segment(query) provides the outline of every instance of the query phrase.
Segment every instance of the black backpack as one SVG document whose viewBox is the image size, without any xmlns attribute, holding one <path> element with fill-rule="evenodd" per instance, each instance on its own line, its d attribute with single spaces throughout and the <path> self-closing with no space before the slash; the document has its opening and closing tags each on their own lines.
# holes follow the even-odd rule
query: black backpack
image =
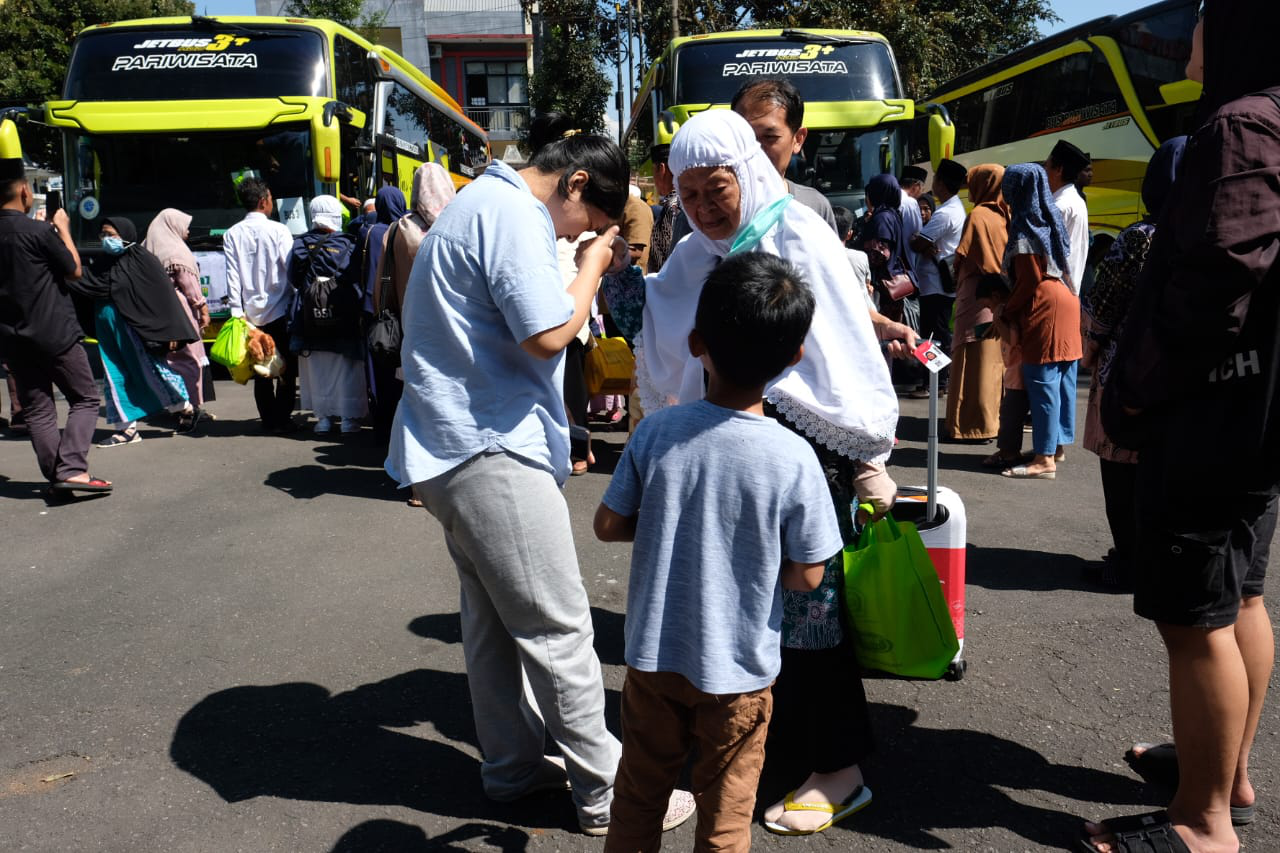
<svg viewBox="0 0 1280 853">
<path fill-rule="evenodd" d="M 309 264 L 301 296 L 300 316 L 302 337 L 309 342 L 358 337 L 361 331 L 362 294 L 338 276 L 317 273 L 316 262 L 331 235 L 327 235 L 307 245 Z"/>
</svg>

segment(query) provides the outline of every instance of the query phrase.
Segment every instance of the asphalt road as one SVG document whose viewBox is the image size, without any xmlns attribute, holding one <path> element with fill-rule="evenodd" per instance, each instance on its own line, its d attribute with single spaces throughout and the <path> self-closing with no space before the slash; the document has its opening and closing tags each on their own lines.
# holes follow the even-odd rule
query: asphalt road
<svg viewBox="0 0 1280 853">
<path fill-rule="evenodd" d="M 438 526 L 426 512 L 409 508 L 382 472 L 368 432 L 354 438 L 268 437 L 258 434 L 248 390 L 219 381 L 218 419 L 190 437 L 145 427 L 141 444 L 91 453 L 91 472 L 118 482 L 113 496 L 52 508 L 39 498 L 35 461 L 26 440 L 0 439 L 0 851 L 258 851 L 599 850 L 602 842 L 577 834 L 569 796 L 548 793 L 513 806 L 490 803 L 482 795 L 460 645 L 456 580 Z M 817 838 L 786 840 L 755 827 L 755 845 L 764 850 L 1055 850 L 1071 845 L 1082 816 L 1097 818 L 1158 807 L 1168 793 L 1144 783 L 1121 760 L 1129 743 L 1169 737 L 1164 657 L 1152 627 L 1132 616 L 1128 597 L 1096 590 L 1081 574 L 1108 546 L 1095 458 L 1074 447 L 1056 482 L 1010 482 L 978 468 L 983 447 L 943 445 L 941 482 L 961 493 L 969 509 L 966 678 L 959 682 L 868 681 L 879 750 L 864 766 L 876 799 L 868 809 Z M 615 731 L 629 547 L 595 542 L 589 523 L 619 449 L 618 436 L 603 436 L 598 470 L 567 484 L 583 575 L 590 595 Z M 1248 850 L 1280 850 L 1280 705 L 1266 709 L 1252 767 L 1261 805 L 1258 822 L 1240 834 Z M 905 401 L 893 473 L 901 484 L 924 485 L 925 402 Z M 664 837 L 669 850 L 689 849 L 694 832 L 691 823 Z M 760 795 L 768 803 L 799 780 L 772 775 Z"/>
</svg>

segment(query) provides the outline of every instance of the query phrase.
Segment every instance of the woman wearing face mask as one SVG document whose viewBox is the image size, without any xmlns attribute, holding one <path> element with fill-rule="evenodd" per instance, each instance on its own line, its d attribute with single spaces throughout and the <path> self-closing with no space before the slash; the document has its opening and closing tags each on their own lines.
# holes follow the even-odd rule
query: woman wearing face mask
<svg viewBox="0 0 1280 853">
<path fill-rule="evenodd" d="M 115 447 L 140 441 L 136 420 L 164 411 L 186 416 L 194 426 L 194 412 L 183 379 L 168 366 L 167 356 L 198 337 L 187 314 L 173 296 L 173 285 L 161 262 L 137 242 L 135 225 L 125 216 L 104 219 L 100 235 L 106 255 L 91 262 L 79 289 L 81 293 L 95 297 L 95 331 L 104 368 L 104 417 L 114 433 L 98 447 Z"/>
<path fill-rule="evenodd" d="M 178 432 L 192 431 L 204 413 L 202 407 L 206 399 L 203 373 L 209 363 L 199 334 L 210 325 L 210 312 L 200 284 L 198 264 L 187 243 L 192 216 L 170 207 L 160 212 L 149 225 L 141 246 L 160 260 L 171 280 L 179 303 L 188 314 L 197 337 L 194 341 L 173 351 L 167 358 L 170 367 L 182 377 L 193 409 L 191 413 L 180 415 Z"/>
<path fill-rule="evenodd" d="M 411 487 L 441 524 L 460 579 L 463 646 L 477 734 L 482 754 L 481 779 L 487 796 L 505 802 L 539 790 L 571 786 L 580 825 L 590 835 L 606 833 L 620 746 L 604 725 L 604 696 L 588 606 L 561 486 L 570 474 L 569 433 L 563 393 L 563 352 L 585 322 L 597 284 L 615 255 L 611 246 L 628 193 L 629 170 L 625 156 L 610 139 L 580 133 L 544 146 L 519 173 L 498 160 L 443 210 L 421 243 L 404 295 L 402 361 L 404 391 L 394 419 L 386 470 L 403 487 Z M 566 288 L 557 265 L 556 238 L 574 239 L 587 230 L 604 232 L 581 253 L 578 274 Z M 562 763 L 543 755 L 547 733 L 561 746 Z M 692 800 L 683 804 L 676 824 L 693 813 Z"/>
</svg>

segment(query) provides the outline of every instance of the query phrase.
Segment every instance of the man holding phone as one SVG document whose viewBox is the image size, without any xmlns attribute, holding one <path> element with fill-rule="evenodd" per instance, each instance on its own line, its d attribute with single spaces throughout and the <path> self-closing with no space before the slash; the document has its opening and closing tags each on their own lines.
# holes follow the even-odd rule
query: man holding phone
<svg viewBox="0 0 1280 853">
<path fill-rule="evenodd" d="M 53 210 L 48 224 L 28 218 L 34 203 L 34 192 L 25 175 L 18 134 L 12 120 L 0 121 L 0 354 L 12 370 L 21 407 L 41 472 L 49 480 L 51 497 L 66 497 L 75 491 L 110 492 L 112 484 L 87 473 L 87 454 L 98 416 L 99 396 L 87 357 L 79 343 L 83 336 L 67 285 L 82 275 L 80 260 L 70 234 L 70 222 L 64 210 Z M 53 393 L 54 385 L 65 395 L 70 409 L 64 429 L 59 428 Z"/>
</svg>

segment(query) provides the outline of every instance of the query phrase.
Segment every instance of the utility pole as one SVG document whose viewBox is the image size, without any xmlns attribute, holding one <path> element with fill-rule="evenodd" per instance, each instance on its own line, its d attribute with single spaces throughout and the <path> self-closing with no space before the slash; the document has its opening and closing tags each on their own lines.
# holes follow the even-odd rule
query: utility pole
<svg viewBox="0 0 1280 853">
<path fill-rule="evenodd" d="M 642 0 L 635 0 L 636 4 L 637 36 L 638 52 L 642 65 L 642 73 L 645 69 L 643 64 L 647 61 L 647 53 L 645 49 L 645 35 Z"/>
<path fill-rule="evenodd" d="M 623 112 L 623 58 L 620 52 L 617 57 L 617 90 L 615 94 L 615 101 L 618 117 L 618 144 L 622 147 L 625 130 Z M 619 52 L 624 46 L 622 31 L 622 21 L 620 5 L 615 2 L 615 16 L 617 28 L 617 41 Z"/>
<path fill-rule="evenodd" d="M 671 38 L 674 39 L 679 37 L 678 11 L 678 0 L 671 0 Z"/>
<path fill-rule="evenodd" d="M 627 86 L 629 94 L 629 106 L 634 104 L 636 89 L 634 62 L 634 51 L 635 25 L 631 0 L 628 0 L 627 25 L 627 40 L 626 44 L 627 54 L 627 71 L 628 77 Z"/>
</svg>

